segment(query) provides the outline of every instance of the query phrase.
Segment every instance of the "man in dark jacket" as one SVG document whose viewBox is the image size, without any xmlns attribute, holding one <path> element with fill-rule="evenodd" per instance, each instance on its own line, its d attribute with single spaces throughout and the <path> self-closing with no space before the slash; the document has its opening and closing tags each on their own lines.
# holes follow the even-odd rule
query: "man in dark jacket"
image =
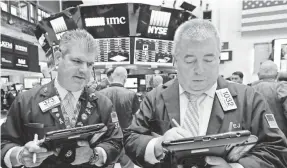
<svg viewBox="0 0 287 168">
<path fill-rule="evenodd" d="M 151 167 L 164 168 L 170 166 L 170 161 L 165 160 L 166 153 L 162 146 L 162 142 L 176 140 L 180 139 L 241 130 L 248 130 L 254 135 L 258 137 L 258 141 L 253 148 L 237 160 L 231 161 L 226 157 L 206 156 L 205 160 L 207 167 L 216 168 L 272 168 L 287 167 L 287 143 L 286 138 L 282 132 L 278 127 L 275 119 L 262 95 L 257 92 L 249 86 L 227 82 L 219 75 L 220 53 L 221 45 L 218 33 L 210 21 L 198 19 L 192 19 L 179 26 L 175 33 L 173 50 L 174 62 L 178 75 L 176 79 L 154 89 L 146 95 L 146 97 L 141 104 L 139 112 L 136 113 L 130 126 L 124 133 L 124 142 L 126 153 L 134 162 L 142 167 Z M 178 123 L 176 127 L 172 124 L 172 118 Z M 206 149 L 200 150 L 193 150 L 190 152 L 204 152 Z"/>
<path fill-rule="evenodd" d="M 272 61 L 269 60 L 264 62 L 261 65 L 258 73 L 259 81 L 253 82 L 252 87 L 257 91 L 263 95 L 269 105 L 270 108 L 274 115 L 279 127 L 283 132 L 287 137 L 287 134 L 287 102 L 287 82 L 277 82 L 275 81 L 277 77 L 278 73 L 278 69 L 276 64 Z"/>
<path fill-rule="evenodd" d="M 111 81 L 110 87 L 104 89 L 99 92 L 107 96 L 112 102 L 114 106 L 114 110 L 117 112 L 119 120 L 120 126 L 123 128 L 127 128 L 130 124 L 132 120 L 133 115 L 136 113 L 139 108 L 139 101 L 137 96 L 136 93 L 125 88 L 124 87 L 125 82 L 127 78 L 127 70 L 123 67 L 116 67 L 111 77 Z M 133 168 L 134 166 L 131 160 L 123 153 L 119 159 L 119 161 L 121 165 L 121 167 L 126 168 Z"/>
<path fill-rule="evenodd" d="M 34 88 L 21 94 L 16 98 L 9 111 L 6 122 L 1 127 L 1 166 L 10 168 L 19 166 L 49 168 L 70 168 L 74 167 L 79 168 L 100 167 L 114 164 L 122 148 L 122 134 L 121 129 L 118 125 L 118 121 L 116 113 L 112 111 L 112 102 L 106 97 L 97 93 L 92 93 L 85 87 L 89 80 L 95 58 L 96 47 L 94 39 L 86 30 L 76 30 L 67 31 L 61 38 L 60 43 L 60 51 L 55 52 L 55 59 L 58 66 L 58 75 L 55 80 L 43 86 Z M 38 145 L 42 140 L 38 142 L 37 138 L 42 139 L 47 132 L 68 128 L 79 127 L 99 123 L 104 123 L 108 129 L 101 139 L 99 144 L 94 147 L 90 147 L 89 141 L 78 141 L 77 147 L 63 146 L 62 148 L 49 151 L 45 148 Z"/>
</svg>

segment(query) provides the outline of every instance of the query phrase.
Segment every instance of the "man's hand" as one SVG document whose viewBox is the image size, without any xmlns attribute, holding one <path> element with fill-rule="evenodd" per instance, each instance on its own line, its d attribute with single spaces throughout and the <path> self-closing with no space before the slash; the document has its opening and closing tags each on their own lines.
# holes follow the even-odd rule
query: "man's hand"
<svg viewBox="0 0 287 168">
<path fill-rule="evenodd" d="M 70 164 L 74 165 L 78 165 L 89 162 L 90 159 L 93 154 L 93 150 L 90 147 L 88 142 L 86 141 L 78 141 L 77 143 L 80 147 L 76 149 L 76 152 L 75 161 Z"/>
<path fill-rule="evenodd" d="M 97 154 L 98 152 L 98 159 L 95 164 L 97 167 L 101 167 L 106 163 L 107 155 L 104 149 L 100 147 L 96 147 L 95 149 Z"/>
<path fill-rule="evenodd" d="M 31 142 L 26 143 L 21 152 L 20 151 L 19 159 L 20 163 L 24 165 L 26 167 L 36 167 L 40 165 L 47 157 L 53 154 L 53 152 L 51 151 L 47 151 L 47 149 L 40 147 L 33 141 L 29 141 Z M 33 154 L 36 153 L 36 161 L 37 162 L 33 163 Z M 38 141 L 41 143 L 42 140 Z"/>
<path fill-rule="evenodd" d="M 232 168 L 223 158 L 219 157 L 211 156 L 207 156 L 205 159 L 206 163 L 209 165 L 210 165 L 211 168 Z"/>
<path fill-rule="evenodd" d="M 158 159 L 162 159 L 163 156 L 164 158 L 163 153 L 162 142 L 165 141 L 170 141 L 179 139 L 184 138 L 190 137 L 192 136 L 190 132 L 180 127 L 174 127 L 166 132 L 163 136 L 159 138 L 157 142 L 155 144 L 155 150 L 154 148 L 156 158 Z"/>
</svg>

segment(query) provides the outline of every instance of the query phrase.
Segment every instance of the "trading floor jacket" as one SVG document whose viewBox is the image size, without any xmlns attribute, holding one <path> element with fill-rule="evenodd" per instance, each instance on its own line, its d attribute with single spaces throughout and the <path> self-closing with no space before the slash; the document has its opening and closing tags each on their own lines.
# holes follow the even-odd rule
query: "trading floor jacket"
<svg viewBox="0 0 287 168">
<path fill-rule="evenodd" d="M 252 88 L 251 87 L 238 84 L 226 82 L 223 78 L 219 77 L 217 81 L 218 85 L 217 89 L 228 88 L 237 106 L 235 110 L 224 111 L 217 96 L 215 95 L 209 123 L 207 131 L 207 135 L 212 134 L 228 132 L 230 123 L 231 122 L 235 123 L 234 131 L 239 130 L 250 130 L 252 134 L 258 136 L 258 142 L 250 152 L 238 161 L 245 168 L 287 168 L 287 148 L 286 138 L 279 128 L 270 128 L 266 115 L 271 113 L 268 105 L 261 95 Z M 149 92 L 140 107 L 139 111 L 135 116 L 129 128 L 124 131 L 124 142 L 126 153 L 135 163 L 143 167 L 159 167 L 163 168 L 169 165 L 161 164 L 152 165 L 146 162 L 144 158 L 146 147 L 149 142 L 153 137 L 154 133 L 162 135 L 168 130 L 172 128 L 171 121 L 173 118 L 180 124 L 180 119 L 179 86 L 178 79 L 175 79 Z"/>
<path fill-rule="evenodd" d="M 44 112 L 39 108 L 39 103 L 58 94 L 54 86 L 54 80 L 49 83 L 40 87 L 32 89 L 21 94 L 16 98 L 9 111 L 6 122 L 1 127 L 1 166 L 6 167 L 4 163 L 4 156 L 8 150 L 15 146 L 23 146 L 29 141 L 33 140 L 34 134 L 38 134 L 39 139 L 43 138 L 46 132 L 54 130 L 64 129 L 67 127 L 63 123 L 63 117 L 60 105 L 55 109 L 52 109 Z M 103 148 L 107 154 L 107 160 L 106 164 L 113 164 L 117 158 L 122 149 L 122 132 L 120 127 L 118 126 L 117 119 L 113 118 L 112 113 L 112 102 L 106 97 L 97 93 L 90 93 L 86 87 L 82 93 L 79 99 L 81 106 L 76 124 L 76 127 L 100 123 L 104 123 L 108 128 L 107 133 L 102 137 L 101 142 L 98 146 Z M 39 166 L 45 168 L 88 167 L 95 167 L 88 164 L 83 164 L 79 166 L 74 166 L 62 162 L 62 158 L 51 155 Z M 40 123 L 44 124 L 43 128 L 35 127 L 35 123 Z"/>
</svg>

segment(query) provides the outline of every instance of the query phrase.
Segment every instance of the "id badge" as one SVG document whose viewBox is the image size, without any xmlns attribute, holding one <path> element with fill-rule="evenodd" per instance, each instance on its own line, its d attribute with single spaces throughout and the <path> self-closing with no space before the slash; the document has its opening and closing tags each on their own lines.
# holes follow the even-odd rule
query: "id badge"
<svg viewBox="0 0 287 168">
<path fill-rule="evenodd" d="M 230 110 L 237 109 L 237 107 L 229 90 L 227 89 L 229 88 L 222 88 L 224 89 L 216 90 L 216 92 L 217 96 L 224 111 L 228 111 Z"/>
<path fill-rule="evenodd" d="M 51 109 L 59 105 L 60 105 L 61 102 L 60 101 L 58 96 L 54 96 L 52 97 L 47 99 L 39 103 L 40 109 L 41 107 L 42 112 L 46 112 Z"/>
</svg>

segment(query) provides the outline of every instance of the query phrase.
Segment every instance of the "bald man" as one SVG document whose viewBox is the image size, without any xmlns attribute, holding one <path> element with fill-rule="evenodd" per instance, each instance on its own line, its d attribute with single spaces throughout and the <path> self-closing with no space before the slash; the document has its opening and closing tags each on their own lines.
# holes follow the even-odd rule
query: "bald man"
<svg viewBox="0 0 287 168">
<path fill-rule="evenodd" d="M 118 113 L 119 123 L 122 128 L 126 128 L 130 125 L 133 116 L 139 108 L 139 101 L 137 96 L 136 93 L 125 88 L 124 87 L 127 77 L 127 70 L 123 67 L 116 67 L 114 71 L 111 76 L 111 81 L 112 81 L 109 87 L 102 90 L 99 92 L 107 96 L 112 102 L 114 106 L 114 110 Z M 122 168 L 133 168 L 134 166 L 133 162 L 123 153 L 122 153 L 119 159 Z"/>
<path fill-rule="evenodd" d="M 160 86 L 163 84 L 163 80 L 162 76 L 158 75 L 154 75 L 156 76 L 153 76 L 153 88 L 157 88 L 155 87 Z"/>
<path fill-rule="evenodd" d="M 287 106 L 287 83 L 285 82 L 276 82 L 276 80 L 278 73 L 278 69 L 276 64 L 272 61 L 268 60 L 268 61 L 263 62 L 260 67 L 258 74 L 259 79 L 260 80 L 253 83 L 252 86 L 255 90 L 261 93 L 265 98 L 268 103 L 271 110 L 274 114 L 276 120 L 279 126 L 285 135 L 287 135 L 287 112 L 286 114 Z"/>
</svg>

